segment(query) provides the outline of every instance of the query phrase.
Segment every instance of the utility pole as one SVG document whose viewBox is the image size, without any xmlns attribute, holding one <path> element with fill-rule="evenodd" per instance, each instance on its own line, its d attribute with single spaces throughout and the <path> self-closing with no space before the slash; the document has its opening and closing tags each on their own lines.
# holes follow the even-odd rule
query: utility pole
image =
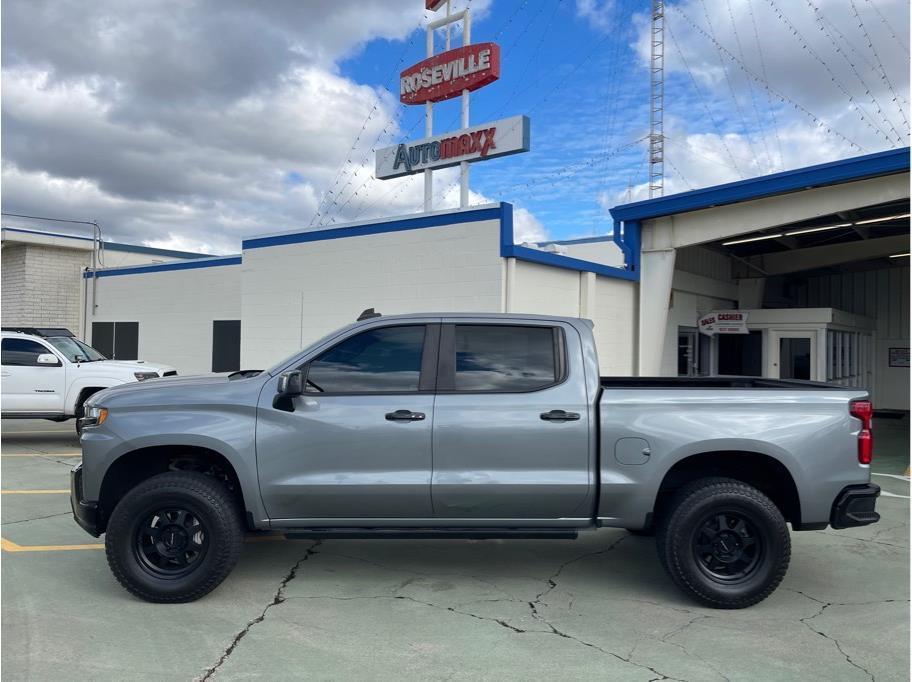
<svg viewBox="0 0 912 682">
<path fill-rule="evenodd" d="M 663 129 L 664 95 L 664 0 L 652 0 L 650 79 L 650 122 L 649 145 L 648 186 L 649 197 L 662 196 L 664 191 L 664 138 Z"/>
</svg>

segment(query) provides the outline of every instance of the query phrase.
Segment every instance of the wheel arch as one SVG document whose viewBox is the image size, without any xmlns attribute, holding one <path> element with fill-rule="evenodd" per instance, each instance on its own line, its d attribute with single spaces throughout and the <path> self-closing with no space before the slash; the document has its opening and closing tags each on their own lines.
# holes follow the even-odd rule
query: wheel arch
<svg viewBox="0 0 912 682">
<path fill-rule="evenodd" d="M 656 494 L 653 507 L 653 516 L 661 516 L 676 491 L 688 483 L 701 478 L 716 476 L 731 478 L 755 487 L 769 497 L 795 529 L 801 529 L 801 503 L 795 479 L 788 467 L 780 460 L 768 454 L 749 450 L 734 450 L 726 449 L 700 452 L 689 455 L 677 461 L 665 474 Z"/>
<path fill-rule="evenodd" d="M 131 450 L 120 455 L 108 467 L 102 480 L 98 497 L 100 530 L 104 532 L 110 515 L 122 497 L 139 483 L 156 475 L 170 471 L 196 471 L 220 480 L 238 501 L 242 511 L 246 513 L 248 526 L 251 525 L 249 510 L 237 470 L 229 459 L 214 449 L 196 445 L 152 445 Z"/>
</svg>

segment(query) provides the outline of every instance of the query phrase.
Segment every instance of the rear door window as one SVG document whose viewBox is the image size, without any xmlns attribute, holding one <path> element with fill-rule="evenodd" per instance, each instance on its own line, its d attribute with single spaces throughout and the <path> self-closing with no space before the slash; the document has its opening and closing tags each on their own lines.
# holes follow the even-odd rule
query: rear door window
<svg viewBox="0 0 912 682">
<path fill-rule="evenodd" d="M 455 357 L 453 391 L 513 392 L 534 391 L 558 383 L 561 379 L 560 343 L 560 330 L 543 326 L 493 325 L 455 325 L 453 340 Z"/>
</svg>

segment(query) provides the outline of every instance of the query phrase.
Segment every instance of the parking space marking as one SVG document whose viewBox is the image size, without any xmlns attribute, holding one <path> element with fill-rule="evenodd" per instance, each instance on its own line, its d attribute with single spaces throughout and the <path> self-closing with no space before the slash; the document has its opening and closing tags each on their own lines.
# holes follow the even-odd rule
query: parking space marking
<svg viewBox="0 0 912 682">
<path fill-rule="evenodd" d="M 0 490 L 0 494 L 70 494 L 70 489 L 35 489 L 33 490 Z"/>
<path fill-rule="evenodd" d="M 881 493 L 882 496 L 889 497 L 906 499 L 910 499 L 910 496 L 894 494 L 887 491 L 882 490 Z"/>
<path fill-rule="evenodd" d="M 872 472 L 871 476 L 877 476 L 888 477 L 908 482 L 910 482 L 910 477 L 906 476 L 893 474 Z"/>
<path fill-rule="evenodd" d="M 1 537 L 0 538 L 0 549 L 9 552 L 38 552 L 61 551 L 96 550 L 105 548 L 103 543 L 98 543 L 71 545 L 39 545 L 23 546 Z"/>
</svg>

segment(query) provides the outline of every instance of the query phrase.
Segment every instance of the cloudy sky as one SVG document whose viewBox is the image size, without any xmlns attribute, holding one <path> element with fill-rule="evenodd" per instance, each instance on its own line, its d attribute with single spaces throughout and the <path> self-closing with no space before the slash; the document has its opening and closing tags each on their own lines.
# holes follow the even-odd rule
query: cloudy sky
<svg viewBox="0 0 912 682">
<path fill-rule="evenodd" d="M 373 148 L 423 136 L 423 108 L 398 104 L 398 72 L 424 57 L 424 25 L 429 19 L 420 0 L 270 0 L 256 3 L 243 0 L 7 0 L 2 17 L 2 199 L 3 211 L 99 221 L 107 238 L 212 253 L 235 253 L 246 236 L 420 211 L 424 187 L 419 177 L 384 181 L 373 180 Z M 666 194 L 909 144 L 909 2 L 903 0 L 683 0 L 667 4 L 665 118 Z M 517 223 L 522 239 L 569 238 L 610 232 L 607 207 L 645 197 L 649 43 L 648 0 L 471 0 L 474 41 L 494 40 L 502 46 L 502 78 L 472 96 L 472 124 L 525 113 L 532 119 L 532 152 L 472 166 L 472 202 L 510 201 L 518 208 Z M 458 203 L 457 174 L 444 170 L 435 176 L 435 207 Z M 435 133 L 457 128 L 458 99 L 435 108 Z M 29 223 L 4 217 L 4 225 Z M 66 225 L 41 224 L 64 232 Z"/>
</svg>

